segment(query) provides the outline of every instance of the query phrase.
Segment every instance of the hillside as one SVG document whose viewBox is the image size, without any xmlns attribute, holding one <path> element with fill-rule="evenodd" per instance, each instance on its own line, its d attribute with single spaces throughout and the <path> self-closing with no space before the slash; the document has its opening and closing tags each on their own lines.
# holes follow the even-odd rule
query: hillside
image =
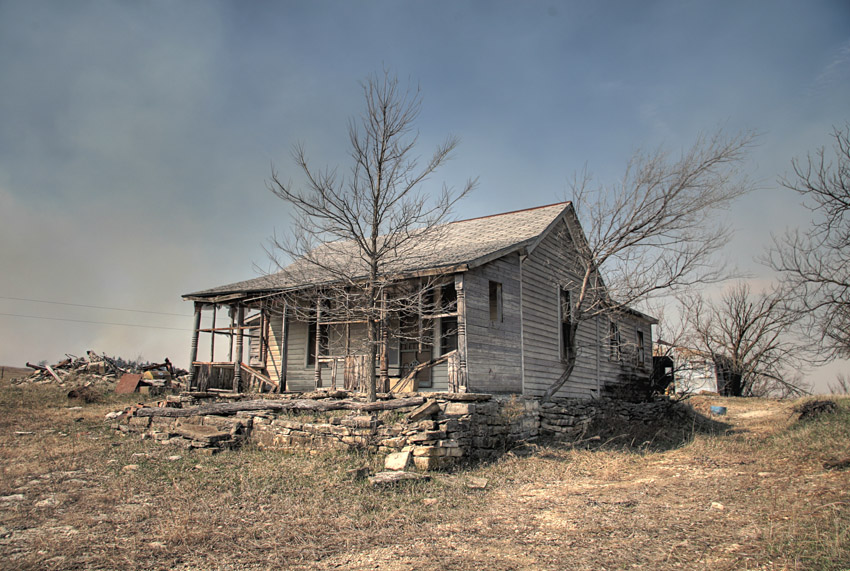
<svg viewBox="0 0 850 571">
<path fill-rule="evenodd" d="M 841 399 L 839 411 L 799 422 L 790 402 L 711 398 L 692 399 L 695 410 L 705 412 L 710 404 L 723 404 L 729 411 L 713 429 L 659 423 L 636 431 L 615 422 L 599 427 L 605 436 L 573 446 L 532 442 L 492 463 L 475 465 L 422 482 L 381 490 L 352 479 L 348 470 L 364 465 L 379 466 L 380 458 L 347 454 L 291 455 L 247 449 L 210 456 L 120 436 L 103 420 L 105 414 L 132 401 L 108 395 L 93 405 L 68 400 L 62 391 L 50 386 L 12 386 L 2 380 L 0 402 L 0 567 L 20 569 L 125 568 L 134 569 L 418 569 L 423 568 L 478 569 L 485 560 L 489 569 L 684 569 L 850 569 L 850 400 Z"/>
</svg>

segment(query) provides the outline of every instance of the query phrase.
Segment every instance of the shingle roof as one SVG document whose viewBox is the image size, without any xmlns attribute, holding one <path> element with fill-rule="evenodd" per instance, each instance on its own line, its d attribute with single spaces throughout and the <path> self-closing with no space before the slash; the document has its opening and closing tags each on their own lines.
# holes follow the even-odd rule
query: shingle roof
<svg viewBox="0 0 850 571">
<path fill-rule="evenodd" d="M 476 261 L 495 255 L 503 255 L 516 250 L 532 242 L 542 234 L 549 226 L 568 206 L 568 201 L 545 206 L 449 223 L 440 227 L 436 239 L 429 239 L 417 244 L 402 256 L 390 261 L 388 266 L 394 274 L 402 274 L 467 264 L 474 265 Z M 303 260 L 298 260 L 277 273 L 221 286 L 189 294 L 186 297 L 209 297 L 234 293 L 252 293 L 293 288 L 333 280 L 332 275 Z M 357 250 L 353 242 L 338 242 L 320 247 L 316 252 L 328 252 L 336 260 L 356 261 Z"/>
</svg>

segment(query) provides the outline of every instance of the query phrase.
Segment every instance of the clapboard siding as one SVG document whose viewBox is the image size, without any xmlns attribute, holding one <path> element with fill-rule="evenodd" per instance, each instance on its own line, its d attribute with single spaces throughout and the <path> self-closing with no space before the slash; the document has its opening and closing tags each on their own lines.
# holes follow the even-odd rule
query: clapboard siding
<svg viewBox="0 0 850 571">
<path fill-rule="evenodd" d="M 283 369 L 281 355 L 281 350 L 283 343 L 282 312 L 271 312 L 269 315 L 270 324 L 269 329 L 269 351 L 267 357 L 266 369 L 271 380 L 279 382 Z"/>
<path fill-rule="evenodd" d="M 306 366 L 307 338 L 309 328 L 308 323 L 294 320 L 290 320 L 288 324 L 290 329 L 288 337 L 289 345 L 287 351 L 287 389 L 291 391 L 305 391 L 312 390 L 315 384 L 314 377 L 314 366 Z"/>
<path fill-rule="evenodd" d="M 519 254 L 511 254 L 469 271 L 464 276 L 464 285 L 466 308 L 467 356 L 468 384 L 470 390 L 476 392 L 501 393 L 509 392 L 522 393 L 522 373 L 521 362 Z M 502 321 L 490 321 L 490 280 L 502 284 Z"/>
<path fill-rule="evenodd" d="M 559 284 L 575 282 L 576 276 L 570 272 L 571 260 L 569 255 L 571 244 L 566 236 L 564 222 L 559 222 L 524 261 L 522 266 L 523 320 L 522 324 L 525 378 L 525 394 L 541 396 L 550 385 L 557 380 L 564 370 L 560 354 Z M 579 324 L 577 336 L 579 350 L 576 365 L 570 378 L 556 396 L 571 397 L 589 397 L 597 388 L 597 349 L 599 341 L 596 334 L 596 325 L 592 320 Z"/>
<path fill-rule="evenodd" d="M 522 288 L 524 379 L 525 394 L 539 396 L 565 371 L 560 355 L 559 284 L 578 283 L 578 276 L 572 273 L 574 256 L 570 239 L 565 231 L 565 223 L 559 222 L 522 263 Z M 570 378 L 555 396 L 570 397 L 589 397 L 601 390 L 607 390 L 624 381 L 624 373 L 648 375 L 651 368 L 651 339 L 650 324 L 632 315 L 618 315 L 616 318 L 623 348 L 622 360 L 612 359 L 608 337 L 610 322 L 608 317 L 602 316 L 590 319 L 579 324 L 577 335 L 578 354 L 575 367 Z M 635 363 L 637 334 L 638 328 L 644 333 L 644 364 Z"/>
</svg>

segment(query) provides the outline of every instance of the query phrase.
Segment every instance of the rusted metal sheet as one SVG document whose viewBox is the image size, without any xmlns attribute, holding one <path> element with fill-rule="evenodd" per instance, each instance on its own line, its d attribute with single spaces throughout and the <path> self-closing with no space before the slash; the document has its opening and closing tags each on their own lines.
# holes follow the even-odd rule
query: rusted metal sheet
<svg viewBox="0 0 850 571">
<path fill-rule="evenodd" d="M 141 374 L 124 373 L 120 379 L 115 389 L 116 394 L 127 394 L 136 392 L 142 378 Z"/>
</svg>

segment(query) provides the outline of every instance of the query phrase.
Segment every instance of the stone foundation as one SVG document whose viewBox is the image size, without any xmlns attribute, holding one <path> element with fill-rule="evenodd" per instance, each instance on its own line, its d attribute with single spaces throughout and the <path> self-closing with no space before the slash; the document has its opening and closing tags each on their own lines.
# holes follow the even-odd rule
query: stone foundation
<svg viewBox="0 0 850 571">
<path fill-rule="evenodd" d="M 208 415 L 177 418 L 128 416 L 116 424 L 116 428 L 164 443 L 213 452 L 250 442 L 260 448 L 293 452 L 307 450 L 363 450 L 383 454 L 408 453 L 394 459 L 407 467 L 411 461 L 419 471 L 447 468 L 463 460 L 493 457 L 523 442 L 534 439 L 541 435 L 570 440 L 582 437 L 595 419 L 613 415 L 629 422 L 647 422 L 669 414 L 671 407 L 668 402 L 637 404 L 608 400 L 565 399 L 541 404 L 537 399 L 514 396 L 497 396 L 474 394 L 423 394 L 429 400 L 414 410 L 406 409 L 368 414 L 346 411 L 319 413 L 251 411 L 239 412 L 232 416 Z M 193 403 L 185 400 L 168 404 L 177 407 Z"/>
</svg>

